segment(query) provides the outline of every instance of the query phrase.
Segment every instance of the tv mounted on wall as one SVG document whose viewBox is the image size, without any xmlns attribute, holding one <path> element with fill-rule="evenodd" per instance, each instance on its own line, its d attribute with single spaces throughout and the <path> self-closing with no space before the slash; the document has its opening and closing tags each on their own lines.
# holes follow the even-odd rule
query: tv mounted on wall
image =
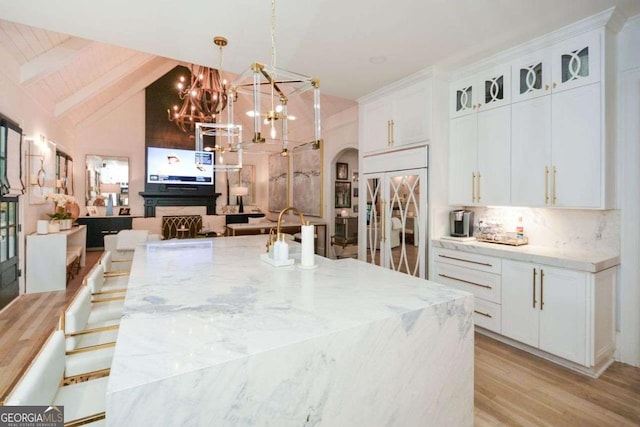
<svg viewBox="0 0 640 427">
<path fill-rule="evenodd" d="M 167 148 L 153 147 L 147 147 L 147 184 L 196 185 L 203 185 L 210 186 L 214 185 L 214 162 L 213 153 L 209 152 L 201 151 Z"/>
</svg>

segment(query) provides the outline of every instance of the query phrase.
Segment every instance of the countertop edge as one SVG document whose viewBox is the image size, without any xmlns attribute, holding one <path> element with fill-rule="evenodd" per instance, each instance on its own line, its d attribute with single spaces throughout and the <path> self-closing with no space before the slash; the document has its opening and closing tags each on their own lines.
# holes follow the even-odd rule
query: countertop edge
<svg viewBox="0 0 640 427">
<path fill-rule="evenodd" d="M 565 250 L 556 248 L 527 245 L 518 247 L 473 241 L 467 242 L 461 242 L 439 239 L 432 239 L 433 247 L 480 254 L 520 261 L 541 263 L 547 265 L 594 273 L 602 271 L 620 264 L 620 255 L 615 253 L 594 251 L 589 253 L 577 250 L 565 255 Z"/>
</svg>

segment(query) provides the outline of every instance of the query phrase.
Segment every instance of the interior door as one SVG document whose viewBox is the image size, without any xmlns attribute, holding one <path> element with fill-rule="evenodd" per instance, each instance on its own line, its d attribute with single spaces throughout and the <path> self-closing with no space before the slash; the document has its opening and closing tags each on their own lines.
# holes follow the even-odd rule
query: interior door
<svg viewBox="0 0 640 427">
<path fill-rule="evenodd" d="M 19 293 L 18 255 L 17 251 L 18 247 L 18 229 L 17 225 L 18 221 L 18 199 L 14 198 L 8 199 L 2 198 L 0 202 L 0 309 L 9 304 Z"/>
</svg>

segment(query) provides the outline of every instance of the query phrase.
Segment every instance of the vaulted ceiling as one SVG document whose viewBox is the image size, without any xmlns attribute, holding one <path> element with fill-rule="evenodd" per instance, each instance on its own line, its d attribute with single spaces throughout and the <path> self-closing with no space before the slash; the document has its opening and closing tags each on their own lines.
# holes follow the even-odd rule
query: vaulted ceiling
<svg viewBox="0 0 640 427">
<path fill-rule="evenodd" d="M 270 63 L 271 2 L 264 0 L 234 0 L 174 2 L 151 0 L 96 2 L 73 0 L 54 2 L 0 0 L 0 47 L 19 63 L 21 82 L 34 97 L 58 117 L 74 126 L 87 123 L 125 100 L 177 65 L 193 63 L 217 67 L 219 58 L 211 37 L 221 34 L 229 39 L 229 46 L 225 47 L 223 70 L 239 74 L 255 61 Z M 461 65 L 614 6 L 627 17 L 640 13 L 640 0 L 538 0 L 534 1 L 494 0 L 399 0 L 392 2 L 380 0 L 317 0 L 313 2 L 277 0 L 275 29 L 278 66 L 321 78 L 324 117 L 354 105 L 353 100 L 391 82 L 434 64 L 450 67 Z"/>
</svg>

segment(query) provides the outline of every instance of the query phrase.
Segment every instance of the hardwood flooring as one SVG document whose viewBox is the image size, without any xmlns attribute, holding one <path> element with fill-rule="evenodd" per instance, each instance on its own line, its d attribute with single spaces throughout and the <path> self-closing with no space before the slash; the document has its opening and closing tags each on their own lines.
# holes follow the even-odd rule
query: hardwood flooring
<svg viewBox="0 0 640 427">
<path fill-rule="evenodd" d="M 25 365 L 30 361 L 53 330 L 57 329 L 60 314 L 62 310 L 72 298 L 82 283 L 84 277 L 98 260 L 102 252 L 91 252 L 86 253 L 86 264 L 76 276 L 70 280 L 65 291 L 30 294 L 21 295 L 0 312 L 0 396 L 3 396 L 6 390 L 20 373 Z"/>
<path fill-rule="evenodd" d="M 598 380 L 589 378 L 479 334 L 475 335 L 475 426 L 640 426 L 640 369 L 615 362 Z M 0 395 L 11 384 L 57 324 L 60 312 L 79 287 L 83 278 L 100 256 L 102 252 L 87 252 L 87 266 L 69 284 L 66 291 L 37 294 L 23 295 L 0 313 Z"/>
</svg>

